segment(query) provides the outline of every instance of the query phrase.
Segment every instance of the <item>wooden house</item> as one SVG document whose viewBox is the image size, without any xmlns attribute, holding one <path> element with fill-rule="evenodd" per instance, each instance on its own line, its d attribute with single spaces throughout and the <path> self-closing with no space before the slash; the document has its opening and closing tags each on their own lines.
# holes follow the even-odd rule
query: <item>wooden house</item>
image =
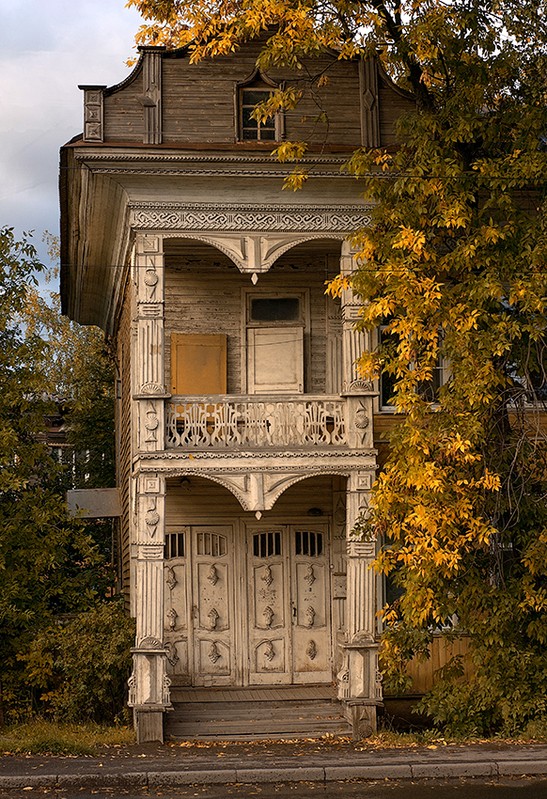
<svg viewBox="0 0 547 799">
<path fill-rule="evenodd" d="M 117 360 L 117 444 L 124 589 L 137 629 L 129 696 L 140 741 L 162 740 L 165 712 L 184 700 L 248 696 L 257 710 L 272 697 L 325 697 L 339 702 L 338 709 L 357 736 L 374 731 L 382 693 L 377 664 L 377 609 L 382 600 L 371 565 L 376 543 L 351 539 L 353 524 L 367 504 L 376 469 L 375 430 L 385 431 L 377 387 L 358 378 L 354 363 L 361 350 L 375 343 L 353 329 L 359 306 L 348 292 L 339 302 L 325 296 L 325 281 L 354 267 L 348 234 L 368 223 L 359 183 L 340 169 L 353 149 L 393 143 L 395 119 L 412 104 L 371 60 L 338 61 L 331 53 L 315 60 L 303 74 L 261 73 L 255 68 L 259 45 L 250 43 L 231 56 L 190 65 L 188 52 L 145 46 L 130 77 L 114 87 L 84 86 L 84 132 L 61 149 L 62 298 L 64 313 L 84 324 L 99 324 L 114 343 Z M 275 142 L 283 139 L 311 141 L 306 163 L 313 176 L 299 193 L 283 191 L 283 179 L 291 170 L 270 157 Z M 258 125 L 250 115 L 255 104 L 281 82 L 301 85 L 305 96 L 297 109 Z M 327 75 L 319 84 L 309 76 Z"/>
</svg>

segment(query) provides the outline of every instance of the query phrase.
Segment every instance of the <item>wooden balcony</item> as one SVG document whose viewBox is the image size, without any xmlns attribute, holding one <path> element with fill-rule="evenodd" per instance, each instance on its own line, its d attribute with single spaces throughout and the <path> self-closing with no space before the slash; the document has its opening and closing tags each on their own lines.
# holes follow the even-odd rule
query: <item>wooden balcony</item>
<svg viewBox="0 0 547 799">
<path fill-rule="evenodd" d="M 202 450 L 220 450 L 244 448 L 269 449 L 295 448 L 299 449 L 341 447 L 348 447 L 346 416 L 346 402 L 338 397 L 304 395 L 271 397 L 267 398 L 260 395 L 191 396 L 173 396 L 166 404 L 166 447 Z"/>
</svg>

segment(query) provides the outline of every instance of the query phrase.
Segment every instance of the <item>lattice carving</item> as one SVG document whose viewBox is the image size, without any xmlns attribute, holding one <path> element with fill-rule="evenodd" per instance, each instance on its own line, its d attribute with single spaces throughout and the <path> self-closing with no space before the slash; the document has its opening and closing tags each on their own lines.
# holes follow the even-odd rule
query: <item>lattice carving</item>
<svg viewBox="0 0 547 799">
<path fill-rule="evenodd" d="M 167 405 L 167 445 L 171 447 L 203 447 L 215 449 L 224 449 L 236 446 L 299 446 L 339 446 L 348 444 L 344 416 L 344 401 L 319 399 L 296 399 L 283 402 L 269 401 L 253 398 L 216 401 L 212 398 L 203 397 L 191 403 L 175 397 Z"/>
</svg>

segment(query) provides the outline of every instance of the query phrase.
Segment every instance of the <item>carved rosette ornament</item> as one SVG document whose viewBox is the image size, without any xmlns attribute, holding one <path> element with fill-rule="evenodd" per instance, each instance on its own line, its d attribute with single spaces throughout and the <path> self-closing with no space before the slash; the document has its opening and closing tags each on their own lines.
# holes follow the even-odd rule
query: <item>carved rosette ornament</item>
<svg viewBox="0 0 547 799">
<path fill-rule="evenodd" d="M 317 654 L 317 647 L 316 642 L 312 639 L 311 639 L 306 649 L 306 653 L 309 659 L 313 661 L 316 658 Z"/>
<path fill-rule="evenodd" d="M 165 646 L 167 659 L 171 666 L 174 668 L 180 659 L 178 655 L 176 645 L 172 642 L 167 642 Z"/>
<path fill-rule="evenodd" d="M 219 650 L 216 642 L 212 642 L 208 652 L 208 657 L 210 661 L 214 664 L 221 658 L 221 654 Z"/>
<path fill-rule="evenodd" d="M 311 605 L 306 608 L 305 614 L 306 618 L 306 622 L 305 626 L 308 628 L 312 628 L 314 625 L 316 613 L 315 609 Z"/>
<path fill-rule="evenodd" d="M 264 652 L 264 656 L 268 662 L 272 661 L 276 654 L 275 649 L 272 642 L 270 641 L 269 640 L 266 647 Z"/>
<path fill-rule="evenodd" d="M 167 612 L 167 616 L 169 620 L 169 629 L 173 632 L 176 628 L 176 624 L 178 616 L 178 614 L 174 608 L 169 608 L 171 609 Z"/>
<path fill-rule="evenodd" d="M 145 514 L 145 522 L 148 528 L 148 532 L 150 537 L 154 537 L 156 533 L 157 527 L 160 521 L 160 515 L 157 510 L 155 502 L 148 508 Z"/>
<path fill-rule="evenodd" d="M 316 579 L 314 572 L 313 565 L 309 564 L 306 573 L 303 578 L 308 584 L 311 588 Z"/>
<path fill-rule="evenodd" d="M 361 439 L 361 443 L 364 443 L 366 436 L 366 431 L 369 426 L 370 422 L 366 407 L 361 403 L 359 408 L 356 409 L 355 414 L 354 421 L 354 425 L 357 430 L 361 432 L 362 430 Z"/>
<path fill-rule="evenodd" d="M 172 591 L 178 583 L 176 576 L 175 571 L 173 567 L 169 566 L 167 569 L 167 574 L 166 583 L 169 589 Z"/>
<path fill-rule="evenodd" d="M 217 610 L 213 606 L 207 615 L 209 622 L 209 628 L 211 631 L 216 629 L 220 618 L 220 615 Z"/>
<path fill-rule="evenodd" d="M 273 580 L 273 576 L 272 571 L 270 566 L 266 566 L 264 570 L 264 572 L 261 577 L 261 579 L 268 587 L 272 584 Z"/>
<path fill-rule="evenodd" d="M 220 579 L 215 565 L 213 564 L 210 568 L 206 578 L 214 587 L 219 580 Z"/>
<path fill-rule="evenodd" d="M 266 627 L 270 628 L 272 626 L 274 617 L 274 613 L 273 609 L 268 605 L 264 610 L 262 615 L 263 615 Z"/>
</svg>

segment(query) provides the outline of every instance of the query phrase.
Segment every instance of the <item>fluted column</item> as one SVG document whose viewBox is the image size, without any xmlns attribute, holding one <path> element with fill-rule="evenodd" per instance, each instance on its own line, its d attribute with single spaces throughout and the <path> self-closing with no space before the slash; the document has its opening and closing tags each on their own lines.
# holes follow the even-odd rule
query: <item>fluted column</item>
<svg viewBox="0 0 547 799">
<path fill-rule="evenodd" d="M 133 577 L 133 608 L 136 620 L 136 640 L 133 652 L 133 671 L 130 681 L 129 705 L 133 707 L 138 742 L 163 740 L 163 711 L 170 706 L 169 683 L 165 666 L 166 656 L 163 638 L 163 583 L 165 479 L 159 474 L 140 474 L 137 467 L 132 486 L 133 497 L 132 542 Z M 164 372 L 164 304 L 162 239 L 157 236 L 139 235 L 135 244 L 132 275 L 135 299 L 133 320 L 132 361 L 134 450 L 137 454 L 164 450 L 164 401 L 166 396 Z"/>
<path fill-rule="evenodd" d="M 339 675 L 339 696 L 345 702 L 347 718 L 351 721 L 355 737 L 371 734 L 376 728 L 376 707 L 382 698 L 378 680 L 376 629 L 376 576 L 372 566 L 375 556 L 375 541 L 361 539 L 353 533 L 357 521 L 367 513 L 375 471 L 371 469 L 353 472 L 348 479 L 346 501 L 347 588 L 346 611 L 346 636 L 344 666 Z M 370 333 L 356 329 L 361 303 L 349 288 L 342 293 L 343 361 L 343 391 L 346 397 L 348 441 L 351 448 L 373 456 L 373 405 L 376 394 L 372 382 L 360 377 L 357 366 L 358 357 L 370 346 Z M 349 244 L 344 242 L 341 256 L 341 273 L 349 276 L 355 267 L 354 254 Z"/>
</svg>

